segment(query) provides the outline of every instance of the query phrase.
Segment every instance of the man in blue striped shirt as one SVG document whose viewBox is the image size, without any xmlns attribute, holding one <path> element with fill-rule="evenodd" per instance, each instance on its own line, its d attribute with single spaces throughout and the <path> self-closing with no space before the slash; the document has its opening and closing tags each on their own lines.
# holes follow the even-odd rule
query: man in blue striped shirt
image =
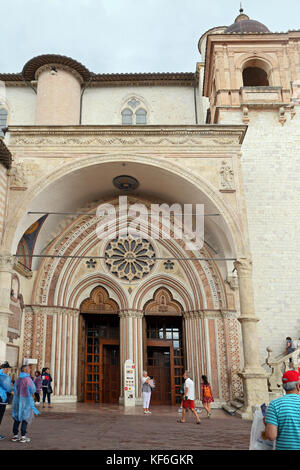
<svg viewBox="0 0 300 470">
<path fill-rule="evenodd" d="M 270 402 L 265 419 L 266 427 L 266 438 L 273 441 L 276 439 L 276 450 L 300 450 L 300 398 L 299 394 L 300 388 L 299 373 L 294 370 L 289 370 L 282 376 L 283 387 L 286 393 L 285 395 Z"/>
</svg>

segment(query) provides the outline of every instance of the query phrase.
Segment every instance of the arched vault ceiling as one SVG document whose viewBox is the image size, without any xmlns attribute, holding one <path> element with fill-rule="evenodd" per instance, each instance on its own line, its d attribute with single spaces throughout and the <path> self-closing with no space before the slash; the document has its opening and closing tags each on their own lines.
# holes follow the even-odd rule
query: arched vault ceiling
<svg viewBox="0 0 300 470">
<path fill-rule="evenodd" d="M 220 212 L 201 189 L 196 187 L 193 183 L 182 177 L 161 167 L 134 162 L 110 162 L 91 165 L 69 173 L 45 187 L 29 204 L 28 211 L 47 212 L 56 212 L 80 211 L 81 208 L 94 201 L 103 201 L 121 194 L 114 187 L 112 181 L 116 176 L 123 174 L 135 177 L 139 182 L 139 187 L 132 195 L 160 203 L 164 201 L 170 204 L 176 203 L 185 204 L 204 204 L 206 214 Z M 233 253 L 233 244 L 230 233 L 222 217 L 205 218 L 208 242 L 219 255 L 223 251 L 228 255 Z M 54 233 L 65 217 L 65 215 L 49 215 L 40 232 L 35 249 L 35 254 L 39 254 L 49 240 L 49 234 Z M 14 253 L 18 243 L 26 229 L 42 215 L 24 215 L 16 231 L 13 246 Z"/>
</svg>

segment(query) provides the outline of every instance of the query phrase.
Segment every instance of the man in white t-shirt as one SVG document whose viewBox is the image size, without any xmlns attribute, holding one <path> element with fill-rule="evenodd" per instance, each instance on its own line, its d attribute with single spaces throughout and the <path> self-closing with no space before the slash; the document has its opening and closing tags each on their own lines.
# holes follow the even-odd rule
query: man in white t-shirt
<svg viewBox="0 0 300 470">
<path fill-rule="evenodd" d="M 201 421 L 195 409 L 195 406 L 194 402 L 195 398 L 195 390 L 194 383 L 189 372 L 187 371 L 186 370 L 183 376 L 185 380 L 184 389 L 185 389 L 183 403 L 182 415 L 182 419 L 177 422 L 184 423 L 185 421 L 186 411 L 188 407 L 193 413 L 195 415 L 197 424 L 201 424 Z"/>
</svg>

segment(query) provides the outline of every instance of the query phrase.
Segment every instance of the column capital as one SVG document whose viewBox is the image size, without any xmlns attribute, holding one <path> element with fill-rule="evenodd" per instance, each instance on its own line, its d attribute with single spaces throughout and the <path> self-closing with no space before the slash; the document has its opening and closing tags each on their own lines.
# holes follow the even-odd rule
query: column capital
<svg viewBox="0 0 300 470">
<path fill-rule="evenodd" d="M 234 267 L 235 267 L 237 271 L 238 277 L 251 277 L 252 273 L 252 260 L 250 257 L 244 258 L 238 258 L 234 263 Z"/>
<path fill-rule="evenodd" d="M 50 316 L 57 314 L 57 315 L 70 314 L 75 316 L 79 316 L 80 312 L 78 309 L 75 309 L 67 307 L 58 306 L 36 305 L 26 305 L 25 307 L 25 311 L 30 314 L 30 313 L 35 314 L 52 315 Z"/>
<path fill-rule="evenodd" d="M 183 316 L 185 320 L 190 319 L 194 320 L 197 319 L 202 319 L 204 316 L 204 312 L 200 310 L 198 311 L 189 311 L 183 312 Z"/>
<path fill-rule="evenodd" d="M 15 257 L 9 253 L 1 253 L 0 251 L 0 272 L 7 272 L 12 273 L 14 264 L 15 262 Z"/>
<path fill-rule="evenodd" d="M 133 310 L 127 309 L 129 310 L 120 310 L 119 313 L 119 317 L 122 318 L 143 318 L 144 314 L 143 311 Z"/>
</svg>

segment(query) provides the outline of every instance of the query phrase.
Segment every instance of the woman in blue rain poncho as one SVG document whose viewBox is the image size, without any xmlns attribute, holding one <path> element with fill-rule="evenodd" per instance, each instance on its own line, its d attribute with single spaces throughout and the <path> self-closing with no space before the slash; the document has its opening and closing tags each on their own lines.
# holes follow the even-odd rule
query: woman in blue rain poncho
<svg viewBox="0 0 300 470">
<path fill-rule="evenodd" d="M 14 420 L 13 431 L 14 436 L 11 441 L 28 442 L 31 440 L 26 437 L 27 428 L 27 424 L 32 422 L 34 414 L 39 414 L 39 412 L 34 405 L 33 394 L 35 393 L 36 389 L 30 375 L 30 367 L 24 364 L 21 369 L 21 373 L 14 386 L 14 396 L 12 404 L 12 416 Z M 21 437 L 19 437 L 19 427 L 21 424 Z"/>
<path fill-rule="evenodd" d="M 10 367 L 10 365 L 6 362 L 0 366 L 0 424 L 1 424 L 8 402 L 8 394 L 10 394 L 12 390 L 12 385 L 10 376 L 8 375 L 8 371 Z M 0 440 L 5 439 L 5 436 L 0 435 Z"/>
</svg>

